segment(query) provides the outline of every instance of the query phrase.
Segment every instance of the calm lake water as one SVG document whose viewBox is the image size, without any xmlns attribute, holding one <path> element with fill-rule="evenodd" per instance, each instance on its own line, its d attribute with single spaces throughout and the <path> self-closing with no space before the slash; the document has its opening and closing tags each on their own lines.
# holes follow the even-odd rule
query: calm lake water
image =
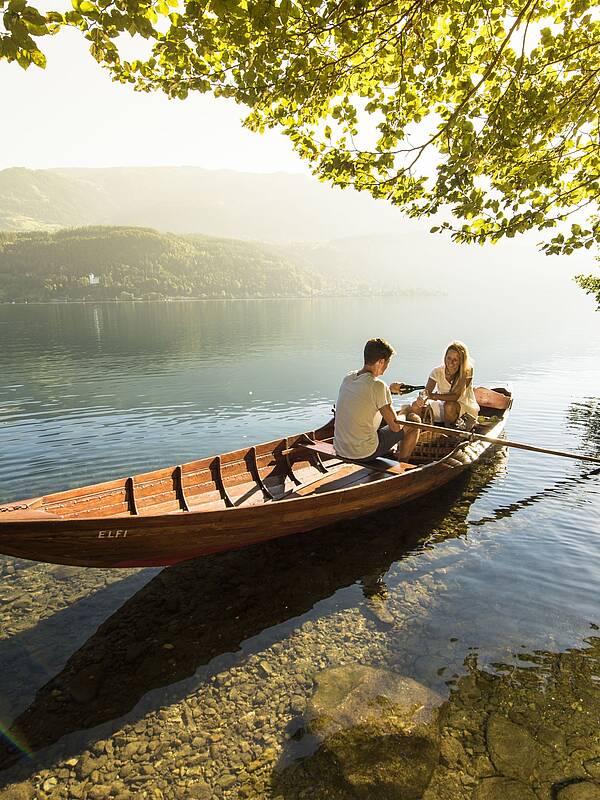
<svg viewBox="0 0 600 800">
<path fill-rule="evenodd" d="M 528 786 L 534 797 L 553 797 L 565 781 L 600 782 L 600 745 L 572 708 L 598 708 L 599 659 L 591 657 L 600 620 L 600 476 L 583 463 L 512 450 L 477 468 L 467 479 L 419 503 L 321 532 L 163 570 L 117 571 L 60 568 L 0 557 L 0 721 L 6 733 L 0 785 L 19 780 L 40 797 L 105 797 L 109 786 L 116 797 L 413 797 L 395 793 L 393 775 L 384 791 L 322 766 L 323 751 L 308 722 L 315 684 L 322 670 L 358 664 L 410 678 L 462 711 L 463 729 L 453 720 L 453 736 L 463 748 L 460 758 L 444 741 L 426 798 L 507 796 L 505 780 Z M 0 306 L 0 503 L 188 460 L 312 428 L 327 420 L 342 375 L 359 365 L 364 340 L 377 334 L 389 339 L 398 351 L 386 378 L 422 384 L 452 338 L 466 340 L 476 361 L 476 385 L 511 385 L 516 400 L 507 431 L 509 439 L 600 456 L 600 318 L 591 301 L 566 280 L 561 287 L 500 297 L 496 303 L 460 296 L 142 304 Z M 575 726 L 548 768 L 530 775 L 504 767 L 489 719 L 508 719 L 545 749 L 549 732 L 538 727 L 542 694 L 553 714 L 553 729 Z M 586 675 L 587 704 L 554 687 L 551 702 L 543 687 L 568 655 L 578 676 Z M 536 725 L 515 717 L 513 702 L 535 710 Z M 463 692 L 466 679 L 477 682 L 477 696 Z M 525 678 L 536 675 L 536 697 Z M 488 729 L 480 737 L 473 719 Z"/>
</svg>

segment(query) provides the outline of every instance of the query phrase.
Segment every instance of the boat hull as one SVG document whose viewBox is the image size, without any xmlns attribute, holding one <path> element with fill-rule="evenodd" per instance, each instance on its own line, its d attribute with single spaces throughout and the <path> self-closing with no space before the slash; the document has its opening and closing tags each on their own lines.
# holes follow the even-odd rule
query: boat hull
<svg viewBox="0 0 600 800">
<path fill-rule="evenodd" d="M 211 512 L 169 514 L 153 517 L 127 517 L 6 522 L 0 526 L 0 552 L 13 556 L 60 564 L 93 567 L 132 567 L 165 566 L 217 552 L 238 548 L 280 537 L 305 532 L 387 508 L 401 505 L 438 489 L 457 477 L 481 458 L 490 445 L 479 442 L 459 446 L 445 459 L 406 473 L 363 485 L 306 497 L 266 503 L 260 506 L 232 508 Z"/>
</svg>

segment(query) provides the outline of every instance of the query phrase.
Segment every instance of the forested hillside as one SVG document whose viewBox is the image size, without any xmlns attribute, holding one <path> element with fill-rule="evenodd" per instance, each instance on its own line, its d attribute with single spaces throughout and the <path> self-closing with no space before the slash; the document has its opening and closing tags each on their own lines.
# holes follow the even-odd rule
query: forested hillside
<svg viewBox="0 0 600 800">
<path fill-rule="evenodd" d="M 59 231 L 55 233 L 39 232 L 16 234 L 0 234 L 0 301 L 31 301 L 99 299 L 159 299 L 167 297 L 223 298 L 307 296 L 322 292 L 326 285 L 324 280 L 295 264 L 288 258 L 264 244 L 196 235 L 184 237 L 141 228 L 88 227 Z"/>
</svg>

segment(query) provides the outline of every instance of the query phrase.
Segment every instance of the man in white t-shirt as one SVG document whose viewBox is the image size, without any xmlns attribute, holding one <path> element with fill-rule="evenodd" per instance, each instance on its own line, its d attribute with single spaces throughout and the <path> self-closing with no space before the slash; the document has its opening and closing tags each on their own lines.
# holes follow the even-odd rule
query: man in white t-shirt
<svg viewBox="0 0 600 800">
<path fill-rule="evenodd" d="M 418 440 L 419 428 L 402 429 L 403 417 L 398 417 L 392 405 L 390 388 L 381 377 L 389 365 L 394 349 L 387 341 L 378 338 L 369 340 L 364 347 L 364 364 L 361 370 L 350 372 L 342 381 L 336 406 L 333 444 L 336 452 L 340 457 L 355 460 L 370 460 L 383 456 L 397 445 L 396 456 L 400 461 L 407 461 Z M 418 414 L 425 401 L 420 397 L 406 409 L 408 420 L 420 422 Z M 380 427 L 383 419 L 385 427 Z"/>
</svg>

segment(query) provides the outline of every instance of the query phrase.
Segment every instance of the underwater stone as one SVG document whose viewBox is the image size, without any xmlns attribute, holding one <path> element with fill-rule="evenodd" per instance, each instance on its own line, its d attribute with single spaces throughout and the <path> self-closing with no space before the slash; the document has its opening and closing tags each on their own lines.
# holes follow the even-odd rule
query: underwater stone
<svg viewBox="0 0 600 800">
<path fill-rule="evenodd" d="M 499 714 L 493 713 L 488 720 L 487 731 L 487 744 L 490 757 L 498 772 L 508 777 L 517 778 L 528 780 L 539 766 L 543 759 L 543 753 L 539 745 L 527 730 Z"/>
<path fill-rule="evenodd" d="M 435 716 L 435 711 L 441 704 L 442 700 L 438 694 L 413 680 L 384 669 L 378 669 L 357 664 L 324 669 L 315 679 L 315 692 L 307 710 L 311 731 L 325 737 L 338 731 L 394 716 L 396 729 L 409 733 L 419 725 L 428 725 Z"/>
<path fill-rule="evenodd" d="M 34 788 L 29 782 L 23 782 L 21 783 L 13 783 L 0 790 L 0 800 L 32 800 L 32 799 L 36 793 Z"/>
<path fill-rule="evenodd" d="M 600 758 L 596 758 L 584 762 L 583 766 L 588 773 L 590 775 L 594 778 L 600 778 Z"/>
<path fill-rule="evenodd" d="M 600 788 L 597 784 L 586 781 L 568 785 L 559 790 L 556 796 L 558 800 L 600 800 Z"/>
<path fill-rule="evenodd" d="M 493 777 L 483 780 L 478 786 L 474 795 L 474 800 L 536 800 L 536 796 L 528 786 L 519 781 L 501 777 Z"/>
<path fill-rule="evenodd" d="M 375 797 L 387 800 L 418 800 L 424 792 L 439 761 L 439 734 L 437 709 L 441 703 L 439 695 L 413 680 L 389 671 L 354 664 L 326 669 L 317 676 L 315 693 L 307 711 L 308 731 L 323 741 L 315 756 L 303 763 L 315 780 L 315 789 L 328 787 L 333 782 L 343 794 L 362 800 L 371 800 Z"/>
</svg>

